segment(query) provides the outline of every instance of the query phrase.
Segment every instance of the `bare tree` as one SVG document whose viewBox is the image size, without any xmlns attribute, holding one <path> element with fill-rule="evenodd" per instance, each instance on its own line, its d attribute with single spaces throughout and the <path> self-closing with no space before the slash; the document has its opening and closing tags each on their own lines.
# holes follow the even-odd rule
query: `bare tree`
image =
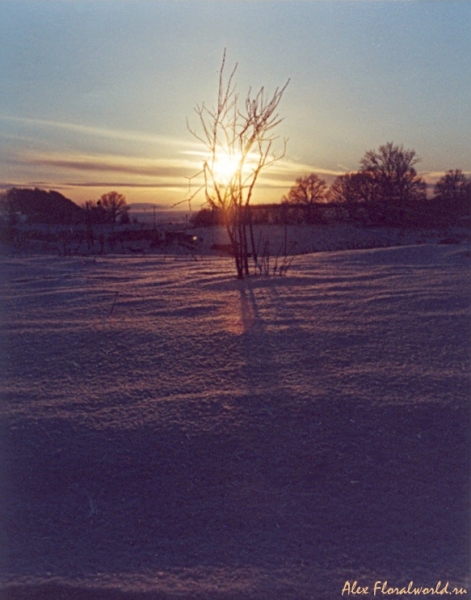
<svg viewBox="0 0 471 600">
<path fill-rule="evenodd" d="M 470 197 L 471 187 L 471 179 L 466 177 L 466 175 L 459 169 L 454 170 L 448 170 L 443 177 L 438 180 L 434 188 L 434 192 L 436 196 L 440 196 L 443 201 L 459 201 L 471 198 Z"/>
<path fill-rule="evenodd" d="M 351 205 L 359 203 L 366 203 L 372 201 L 373 188 L 370 176 L 366 173 L 362 172 L 345 173 L 337 177 L 330 188 L 327 197 L 328 201 L 338 204 L 344 204 Z"/>
<path fill-rule="evenodd" d="M 309 223 L 316 223 L 323 222 L 324 218 L 320 209 L 320 204 L 325 203 L 328 189 L 326 182 L 315 174 L 311 174 L 297 178 L 294 185 L 290 189 L 287 195 L 283 196 L 282 200 L 282 204 L 289 205 L 290 211 L 293 212 L 297 221 Z"/>
<path fill-rule="evenodd" d="M 345 215 L 350 219 L 362 222 L 369 222 L 371 216 L 374 212 L 374 202 L 376 198 L 376 188 L 374 178 L 367 172 L 354 172 L 341 175 L 337 177 L 331 186 L 328 192 L 327 197 L 328 202 L 336 205 L 338 215 Z"/>
<path fill-rule="evenodd" d="M 434 196 L 431 203 L 436 219 L 443 225 L 463 222 L 463 218 L 467 223 L 471 214 L 471 178 L 466 176 L 459 168 L 454 170 L 449 170 L 439 179 L 434 187 Z"/>
<path fill-rule="evenodd" d="M 282 198 L 282 202 L 285 202 L 304 205 L 310 205 L 321 202 L 325 202 L 328 188 L 325 180 L 320 179 L 316 174 L 313 173 L 296 179 L 288 194 Z"/>
<path fill-rule="evenodd" d="M 220 210 L 230 241 L 235 261 L 238 279 L 249 274 L 249 258 L 251 254 L 257 268 L 257 256 L 251 219 L 250 204 L 258 177 L 262 171 L 284 156 L 286 141 L 282 152 L 277 154 L 272 150 L 276 138 L 273 131 L 282 120 L 276 112 L 289 80 L 281 89 L 277 87 L 271 96 L 267 95 L 263 86 L 255 95 L 249 90 L 242 106 L 234 83 L 234 77 L 237 67 L 236 63 L 226 82 L 224 76 L 226 53 L 225 50 L 220 70 L 217 103 L 216 107 L 210 108 L 203 103 L 196 106 L 195 111 L 199 119 L 199 130 L 187 127 L 194 137 L 204 144 L 207 153 L 202 170 L 190 179 L 190 189 L 189 202 L 202 191 L 209 207 Z M 192 181 L 201 175 L 204 182 L 194 191 L 190 190 Z"/>
<path fill-rule="evenodd" d="M 392 142 L 388 142 L 376 151 L 367 151 L 360 163 L 361 167 L 360 171 L 369 175 L 377 200 L 382 200 L 399 204 L 425 199 L 426 185 L 422 178 L 418 176 L 414 166 L 419 160 L 414 150 L 406 150 L 402 146 L 395 146 Z"/>
<path fill-rule="evenodd" d="M 124 219 L 128 216 L 129 206 L 127 205 L 125 196 L 115 191 L 113 191 L 102 195 L 97 203 L 107 214 L 107 220 L 113 224 L 115 224 L 118 219 Z"/>
</svg>

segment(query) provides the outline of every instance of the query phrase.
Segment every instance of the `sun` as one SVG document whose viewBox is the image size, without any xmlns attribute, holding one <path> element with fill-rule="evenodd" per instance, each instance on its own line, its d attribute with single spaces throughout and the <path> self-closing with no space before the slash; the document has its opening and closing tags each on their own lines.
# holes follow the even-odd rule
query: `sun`
<svg viewBox="0 0 471 600">
<path fill-rule="evenodd" d="M 213 165 L 213 173 L 215 181 L 222 183 L 229 183 L 240 167 L 241 155 L 240 153 L 231 153 L 223 151 L 219 151 L 216 155 L 216 158 Z"/>
</svg>

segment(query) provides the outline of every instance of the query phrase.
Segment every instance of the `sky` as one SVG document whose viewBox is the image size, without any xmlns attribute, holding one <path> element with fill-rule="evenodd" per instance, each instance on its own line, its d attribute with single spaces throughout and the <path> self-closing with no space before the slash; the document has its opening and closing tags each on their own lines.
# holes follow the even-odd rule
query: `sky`
<svg viewBox="0 0 471 600">
<path fill-rule="evenodd" d="M 416 151 L 421 160 L 415 167 L 431 186 L 447 169 L 460 169 L 471 175 L 471 2 L 464 0 L 301 0 L 0 0 L 0 190 L 16 186 L 55 189 L 79 204 L 114 189 L 125 195 L 128 203 L 149 202 L 168 208 L 187 199 L 189 179 L 202 168 L 202 147 L 189 131 L 186 123 L 198 130 L 197 104 L 215 105 L 222 55 L 226 48 L 228 68 L 237 64 L 235 80 L 240 97 L 263 86 L 270 94 L 290 80 L 277 111 L 284 120 L 277 128 L 275 150 L 281 151 L 286 138 L 286 155 L 262 175 L 254 196 L 254 202 L 278 202 L 298 177 L 314 172 L 331 183 L 338 175 L 357 169 L 364 153 L 390 141 Z"/>
</svg>

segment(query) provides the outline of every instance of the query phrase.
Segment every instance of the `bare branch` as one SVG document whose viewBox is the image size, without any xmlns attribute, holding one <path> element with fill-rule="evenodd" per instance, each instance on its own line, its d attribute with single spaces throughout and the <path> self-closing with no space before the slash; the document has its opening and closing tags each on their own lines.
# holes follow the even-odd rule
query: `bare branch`
<svg viewBox="0 0 471 600">
<path fill-rule="evenodd" d="M 252 227 L 250 217 L 247 217 L 254 189 L 260 173 L 285 155 L 286 139 L 282 152 L 277 154 L 272 151 L 273 145 L 277 138 L 272 132 L 282 121 L 276 111 L 289 81 L 281 88 L 277 88 L 270 97 L 263 86 L 254 95 L 250 87 L 242 107 L 240 107 L 234 79 L 237 68 L 237 63 L 225 80 L 226 51 L 224 49 L 218 82 L 217 107 L 209 109 L 203 102 L 194 109 L 199 121 L 199 129 L 195 130 L 187 121 L 187 129 L 206 149 L 207 153 L 202 169 L 195 177 L 203 177 L 203 182 L 196 192 L 190 193 L 189 200 L 194 199 L 197 194 L 204 192 L 205 200 L 212 207 L 221 209 L 225 215 L 227 231 L 232 244 L 239 278 L 248 273 L 248 242 L 247 227 Z M 218 171 L 218 162 L 222 158 L 235 163 L 232 171 L 223 176 Z M 253 249 L 254 260 L 256 261 L 255 249 Z M 252 241 L 254 233 L 250 230 Z"/>
</svg>

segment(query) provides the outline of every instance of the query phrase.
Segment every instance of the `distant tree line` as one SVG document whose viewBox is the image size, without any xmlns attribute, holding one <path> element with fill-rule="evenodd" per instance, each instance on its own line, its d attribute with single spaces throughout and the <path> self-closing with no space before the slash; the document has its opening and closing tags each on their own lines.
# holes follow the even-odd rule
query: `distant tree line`
<svg viewBox="0 0 471 600">
<path fill-rule="evenodd" d="M 104 224 L 108 223 L 115 224 L 115 223 L 126 224 L 130 222 L 129 213 L 129 207 L 126 201 L 125 196 L 114 191 L 102 195 L 98 201 L 89 200 L 82 204 L 82 208 L 85 213 L 85 221 L 89 224 Z"/>
<path fill-rule="evenodd" d="M 80 206 L 56 191 L 47 191 L 40 189 L 19 188 L 13 187 L 6 191 L 0 198 L 0 208 L 10 225 L 16 225 L 23 219 L 32 224 L 51 224 L 72 225 L 85 224 L 89 225 L 102 224 L 129 223 L 129 209 L 125 196 L 114 191 L 102 195 L 98 201 L 89 200 Z"/>
<path fill-rule="evenodd" d="M 461 170 L 449 170 L 439 179 L 434 188 L 432 197 L 427 197 L 425 180 L 416 173 L 415 166 L 419 160 L 414 150 L 408 150 L 389 142 L 376 150 L 368 151 L 361 160 L 359 170 L 339 176 L 330 187 L 314 173 L 298 178 L 279 204 L 255 205 L 250 206 L 253 223 L 296 224 L 316 224 L 347 221 L 365 225 L 430 227 L 469 223 L 471 214 L 471 178 L 465 176 Z M 222 223 L 224 215 L 213 207 L 200 210 L 191 220 L 195 226 L 208 226 Z"/>
<path fill-rule="evenodd" d="M 318 224 L 336 222 L 354 222 L 365 225 L 430 227 L 460 224 L 471 224 L 471 179 L 458 169 L 447 171 L 436 183 L 431 196 L 427 197 L 425 180 L 416 173 L 415 166 L 419 159 L 414 150 L 407 150 L 390 142 L 375 151 L 368 151 L 361 160 L 359 171 L 340 175 L 329 188 L 326 182 L 314 173 L 298 178 L 287 194 L 277 203 L 249 206 L 251 224 Z M 9 225 L 15 225 L 23 220 L 35 224 L 87 225 L 90 230 L 94 225 L 122 223 L 129 223 L 129 208 L 125 196 L 114 191 L 102 195 L 97 201 L 89 200 L 79 206 L 58 192 L 39 189 L 13 187 L 0 195 L 0 209 Z M 201 227 L 224 224 L 228 221 L 223 207 L 213 204 L 192 215 L 191 224 Z"/>
</svg>

